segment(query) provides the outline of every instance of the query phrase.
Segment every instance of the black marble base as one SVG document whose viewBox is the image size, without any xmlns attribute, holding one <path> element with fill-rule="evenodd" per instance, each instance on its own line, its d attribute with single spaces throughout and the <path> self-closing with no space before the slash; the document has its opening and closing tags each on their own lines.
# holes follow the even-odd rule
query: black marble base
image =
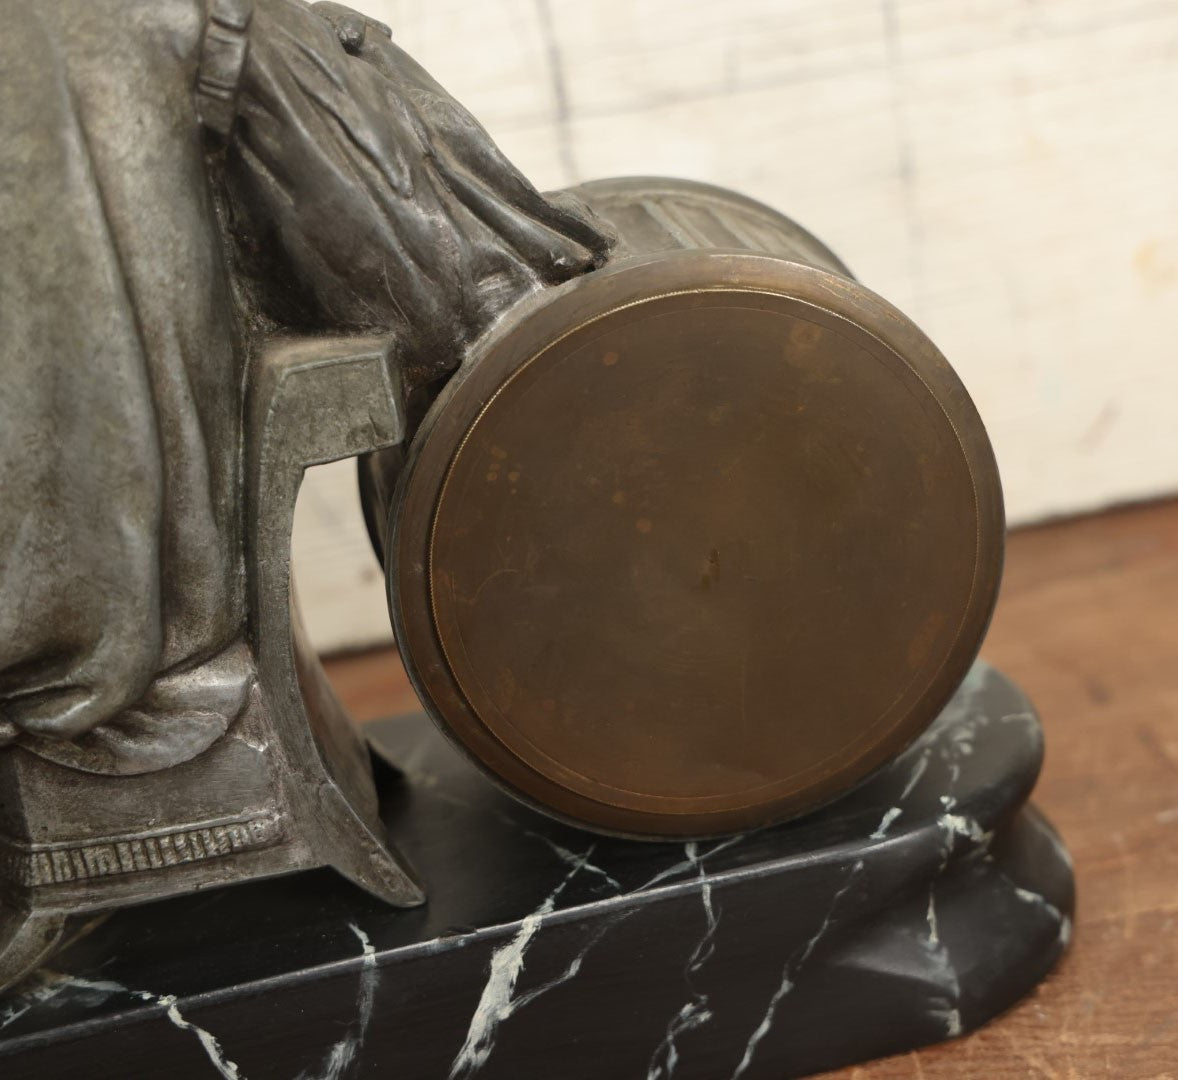
<svg viewBox="0 0 1178 1080">
<path fill-rule="evenodd" d="M 1028 702 L 1005 678 L 980 663 L 934 727 L 908 752 L 855 793 L 800 822 L 727 839 L 676 845 L 601 839 L 541 818 L 503 796 L 454 753 L 422 718 L 387 722 L 375 728 L 385 750 L 404 766 L 408 781 L 389 790 L 385 815 L 391 834 L 424 877 L 432 899 L 421 910 L 391 910 L 326 871 L 179 898 L 115 914 L 56 957 L 54 966 L 0 1000 L 0 1077 L 149 1077 L 314 1078 L 372 1077 L 531 1080 L 787 1077 L 902 1050 L 967 1032 L 1010 1005 L 1044 976 L 1067 945 L 1074 890 L 1068 856 L 1040 814 L 1024 805 L 1040 769 L 1042 734 Z"/>
</svg>

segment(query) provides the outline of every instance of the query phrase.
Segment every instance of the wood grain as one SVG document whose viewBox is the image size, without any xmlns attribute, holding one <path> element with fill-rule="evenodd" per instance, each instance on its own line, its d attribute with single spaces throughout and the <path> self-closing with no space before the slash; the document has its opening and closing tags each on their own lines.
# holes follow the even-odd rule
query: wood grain
<svg viewBox="0 0 1178 1080">
<path fill-rule="evenodd" d="M 1004 588 L 983 654 L 1026 689 L 1043 715 L 1048 757 L 1035 799 L 1057 825 L 1075 857 L 1079 899 L 1073 949 L 1039 990 L 1004 1016 L 962 1040 L 827 1075 L 840 1080 L 1047 1078 L 1051 1080 L 1178 1079 L 1178 501 L 1018 531 L 1010 537 Z M 394 652 L 384 650 L 329 662 L 331 678 L 357 718 L 368 719 L 417 707 Z"/>
</svg>

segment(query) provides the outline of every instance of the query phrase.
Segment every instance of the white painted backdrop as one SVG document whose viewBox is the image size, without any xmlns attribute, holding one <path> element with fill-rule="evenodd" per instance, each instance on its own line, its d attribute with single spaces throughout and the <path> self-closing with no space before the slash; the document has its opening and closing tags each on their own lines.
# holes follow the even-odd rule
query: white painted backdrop
<svg viewBox="0 0 1178 1080">
<path fill-rule="evenodd" d="M 990 431 L 1003 475 L 1009 520 L 1016 524 L 1178 490 L 1178 0 L 407 0 L 357 0 L 483 121 L 502 148 L 544 189 L 602 176 L 659 173 L 718 182 L 763 200 L 801 221 L 835 249 L 863 281 L 905 310 L 933 337 L 964 379 Z M 322 649 L 360 645 L 389 636 L 381 578 L 364 537 L 351 463 L 311 471 L 300 503 L 295 536 L 295 574 L 312 636 Z"/>
</svg>

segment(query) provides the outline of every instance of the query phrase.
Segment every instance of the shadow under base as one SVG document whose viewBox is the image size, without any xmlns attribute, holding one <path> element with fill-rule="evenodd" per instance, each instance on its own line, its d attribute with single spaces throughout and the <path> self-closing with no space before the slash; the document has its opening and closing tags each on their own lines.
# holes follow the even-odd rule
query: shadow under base
<svg viewBox="0 0 1178 1080">
<path fill-rule="evenodd" d="M 967 1033 L 1012 1004 L 1047 973 L 1068 944 L 1073 900 L 1071 862 L 1050 825 L 1026 802 L 1041 766 L 1042 732 L 1027 699 L 999 673 L 979 663 L 933 727 L 902 756 L 848 797 L 800 821 L 724 839 L 674 845 L 598 838 L 538 816 L 500 793 L 450 748 L 423 716 L 386 721 L 371 729 L 383 755 L 400 763 L 405 779 L 387 786 L 383 816 L 393 839 L 428 884 L 430 903 L 414 911 L 389 908 L 325 871 L 177 898 L 113 914 L 0 1001 L 0 1073 L 8 1080 L 44 1076 L 292 1078 L 378 1077 L 432 1078 L 775 1078 L 804 1075 Z"/>
</svg>

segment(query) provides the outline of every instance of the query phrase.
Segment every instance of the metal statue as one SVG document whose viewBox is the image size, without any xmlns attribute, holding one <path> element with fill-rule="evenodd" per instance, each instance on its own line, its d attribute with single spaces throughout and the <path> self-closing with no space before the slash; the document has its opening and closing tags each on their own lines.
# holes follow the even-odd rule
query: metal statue
<svg viewBox="0 0 1178 1080">
<path fill-rule="evenodd" d="M 453 741 L 511 793 L 555 816 L 598 831 L 643 837 L 696 837 L 777 822 L 835 798 L 902 751 L 936 716 L 970 667 L 994 602 L 1002 555 L 1002 503 L 993 456 L 974 407 L 944 358 L 909 320 L 861 285 L 824 245 L 781 214 L 724 190 L 672 180 L 608 181 L 542 196 L 501 153 L 477 122 L 393 42 L 388 28 L 337 4 L 279 0 L 6 0 L 0 20 L 0 478 L 0 989 L 52 951 L 69 916 L 326 864 L 395 906 L 421 903 L 423 889 L 383 835 L 368 750 L 333 695 L 292 614 L 289 530 L 304 468 L 356 456 L 371 535 L 387 570 L 392 620 L 422 702 Z"/>
<path fill-rule="evenodd" d="M 0 292 L 3 320 L 0 468 L 0 986 L 11 982 L 54 946 L 66 915 L 327 863 L 394 904 L 419 903 L 422 891 L 382 838 L 367 753 L 290 623 L 289 538 L 294 502 L 305 466 L 402 442 L 406 401 L 459 363 L 464 345 L 524 295 L 600 264 L 609 234 L 574 200 L 543 198 L 502 155 L 474 119 L 392 42 L 387 28 L 337 5 L 278 0 L 163 1 L 57 0 L 5 4 L 0 42 Z"/>
</svg>

